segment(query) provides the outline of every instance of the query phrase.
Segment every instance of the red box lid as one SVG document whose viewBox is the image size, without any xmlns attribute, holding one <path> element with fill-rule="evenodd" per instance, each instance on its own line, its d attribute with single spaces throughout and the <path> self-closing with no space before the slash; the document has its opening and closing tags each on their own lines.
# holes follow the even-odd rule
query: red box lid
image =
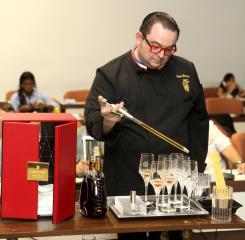
<svg viewBox="0 0 245 240">
<path fill-rule="evenodd" d="M 3 121 L 24 121 L 43 122 L 75 122 L 77 121 L 76 118 L 69 113 L 16 113 L 8 112 L 2 115 L 4 120 Z"/>
</svg>

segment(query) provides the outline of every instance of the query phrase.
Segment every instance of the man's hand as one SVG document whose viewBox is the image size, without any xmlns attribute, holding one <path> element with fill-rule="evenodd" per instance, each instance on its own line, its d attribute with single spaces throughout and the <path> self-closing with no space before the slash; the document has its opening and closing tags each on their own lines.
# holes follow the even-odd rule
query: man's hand
<svg viewBox="0 0 245 240">
<path fill-rule="evenodd" d="M 113 112 L 117 112 L 120 107 L 121 109 L 124 105 L 124 103 L 122 102 L 118 104 L 108 104 L 104 102 L 105 97 L 100 96 L 99 95 L 98 100 L 100 104 L 101 109 L 101 113 L 105 120 L 111 122 L 115 122 L 115 123 L 120 121 L 121 119 L 121 117 Z"/>
<path fill-rule="evenodd" d="M 76 164 L 76 175 L 78 175 L 78 176 L 84 173 L 84 171 L 88 170 L 89 169 L 88 162 L 85 160 L 80 160 L 79 163 Z"/>
<path fill-rule="evenodd" d="M 103 120 L 103 130 L 104 134 L 108 134 L 117 122 L 121 121 L 121 116 L 118 115 L 112 112 L 118 112 L 118 109 L 123 107 L 125 103 L 121 102 L 117 104 L 106 104 L 104 100 L 105 98 L 101 96 L 99 96 L 98 99 L 101 109 L 101 113 L 104 119 Z"/>
</svg>

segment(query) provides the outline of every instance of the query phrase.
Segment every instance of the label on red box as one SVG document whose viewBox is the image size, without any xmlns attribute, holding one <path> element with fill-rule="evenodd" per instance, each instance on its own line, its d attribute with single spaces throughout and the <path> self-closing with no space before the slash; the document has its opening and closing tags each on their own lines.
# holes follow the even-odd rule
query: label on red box
<svg viewBox="0 0 245 240">
<path fill-rule="evenodd" d="M 48 181 L 48 177 L 49 163 L 39 162 L 28 162 L 27 171 L 27 180 L 38 181 Z"/>
</svg>

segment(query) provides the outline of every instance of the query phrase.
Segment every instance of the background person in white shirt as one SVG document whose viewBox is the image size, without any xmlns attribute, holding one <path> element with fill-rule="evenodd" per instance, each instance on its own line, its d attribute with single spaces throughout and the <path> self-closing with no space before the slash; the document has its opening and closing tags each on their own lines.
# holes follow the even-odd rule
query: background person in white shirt
<svg viewBox="0 0 245 240">
<path fill-rule="evenodd" d="M 206 165 L 206 171 L 213 171 L 212 160 L 211 162 L 210 155 L 211 151 L 216 150 L 220 153 L 229 161 L 230 165 L 235 166 L 236 166 L 239 173 L 241 173 L 245 174 L 245 163 L 236 164 L 243 160 L 238 152 L 232 144 L 229 138 L 224 134 L 221 131 L 214 123 L 214 122 L 210 120 L 209 123 L 209 133 L 208 148 L 208 152 L 206 160 L 207 167 Z M 226 168 L 226 164 L 224 160 L 221 158 L 221 166 L 224 170 Z"/>
<path fill-rule="evenodd" d="M 11 99 L 11 103 L 13 107 L 16 112 L 52 112 L 54 108 L 58 106 L 58 104 L 51 99 L 51 98 L 44 94 L 40 92 L 36 89 L 36 84 L 34 75 L 30 72 L 24 72 L 20 77 L 19 84 L 19 88 L 17 92 L 13 94 L 12 98 Z"/>
</svg>

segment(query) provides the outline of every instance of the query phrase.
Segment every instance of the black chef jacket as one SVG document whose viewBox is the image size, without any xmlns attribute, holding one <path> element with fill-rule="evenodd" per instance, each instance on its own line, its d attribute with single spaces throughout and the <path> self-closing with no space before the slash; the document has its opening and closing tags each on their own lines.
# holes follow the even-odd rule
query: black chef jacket
<svg viewBox="0 0 245 240">
<path fill-rule="evenodd" d="M 164 67 L 160 70 L 153 69 L 143 70 L 134 62 L 130 51 L 97 69 L 96 76 L 92 85 L 91 90 L 85 105 L 85 120 L 88 133 L 96 139 L 101 141 L 105 141 L 104 164 L 104 170 L 108 195 L 128 195 L 131 190 L 136 190 L 138 194 L 144 194 L 144 183 L 142 178 L 138 172 L 139 166 L 140 154 L 148 152 L 155 154 L 156 158 L 158 154 L 176 152 L 181 151 L 150 133 L 138 125 L 124 118 L 117 124 L 108 135 L 104 136 L 102 128 L 103 117 L 102 117 L 98 100 L 98 95 L 102 95 L 111 103 L 118 103 L 123 101 L 130 114 L 185 146 L 190 150 L 190 156 L 192 160 L 198 161 L 198 167 L 200 172 L 204 171 L 206 165 L 205 160 L 207 151 L 208 139 L 208 116 L 206 111 L 202 87 L 199 81 L 198 76 L 193 63 L 177 56 L 172 56 Z"/>
</svg>

